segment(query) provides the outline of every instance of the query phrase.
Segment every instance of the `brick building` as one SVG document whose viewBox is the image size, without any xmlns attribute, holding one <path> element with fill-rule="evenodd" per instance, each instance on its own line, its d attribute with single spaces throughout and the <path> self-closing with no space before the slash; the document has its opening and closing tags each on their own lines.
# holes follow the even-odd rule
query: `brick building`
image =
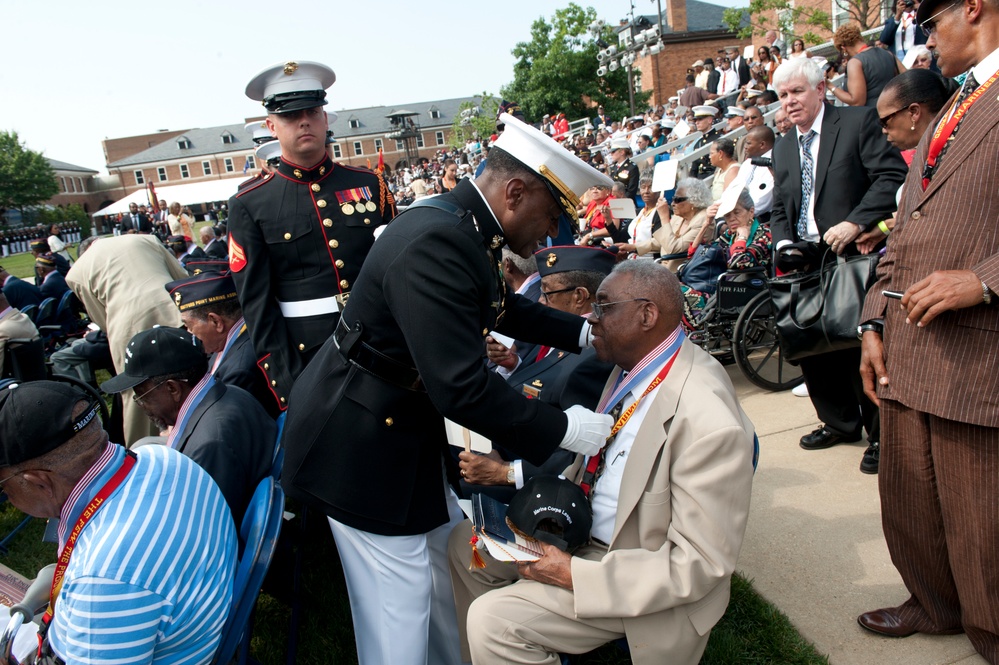
<svg viewBox="0 0 999 665">
<path fill-rule="evenodd" d="M 677 90 L 683 88 L 687 70 L 694 61 L 710 57 L 717 61 L 720 51 L 727 46 L 738 45 L 741 49 L 753 42 L 748 39 L 739 39 L 735 33 L 728 29 L 723 20 L 724 7 L 699 0 L 665 0 L 661 18 L 662 34 L 661 38 L 662 50 L 655 55 L 647 51 L 636 51 L 636 59 L 633 67 L 641 71 L 639 89 L 653 91 L 648 105 L 665 105 L 669 97 L 676 95 Z M 656 14 L 635 18 L 635 23 L 646 23 L 654 26 L 659 24 Z M 619 29 L 619 34 L 637 31 L 627 24 Z"/>
<path fill-rule="evenodd" d="M 101 191 L 95 180 L 98 171 L 49 158 L 45 158 L 55 171 L 56 179 L 59 185 L 59 193 L 46 202 L 46 205 L 55 206 L 81 205 L 86 213 L 94 213 L 106 198 L 106 192 Z"/>
<path fill-rule="evenodd" d="M 862 25 L 863 29 L 869 29 L 882 25 L 887 17 L 893 13 L 895 5 L 894 0 L 793 0 L 793 6 L 800 8 L 818 9 L 828 13 L 831 19 L 831 30 L 826 30 L 818 27 L 805 25 L 801 22 L 794 24 L 790 21 L 791 16 L 790 12 L 779 13 L 772 10 L 764 14 L 767 25 L 782 26 L 778 32 L 789 47 L 795 37 L 811 32 L 823 39 L 831 40 L 836 29 L 847 22 Z M 822 55 L 835 55 L 834 51 L 830 53 L 823 51 Z M 758 36 L 755 41 L 760 42 Z M 814 46 L 812 43 L 805 46 Z"/>
<path fill-rule="evenodd" d="M 243 125 L 259 118 L 248 118 L 242 123 L 206 128 L 167 131 L 139 136 L 105 140 L 103 144 L 109 173 L 121 181 L 120 198 L 146 187 L 149 181 L 156 186 L 193 183 L 226 178 L 246 178 L 258 169 L 253 151 L 254 145 Z M 337 111 L 338 119 L 331 127 L 336 141 L 332 146 L 334 160 L 356 166 L 376 166 L 379 148 L 383 150 L 385 165 L 395 169 L 407 158 L 404 142 L 386 137 L 396 129 L 386 117 L 402 108 L 415 113 L 412 117 L 417 135 L 414 146 L 421 157 L 430 157 L 450 141 L 452 122 L 465 102 L 480 104 L 478 96 L 408 104 L 398 107 L 381 106 Z"/>
</svg>

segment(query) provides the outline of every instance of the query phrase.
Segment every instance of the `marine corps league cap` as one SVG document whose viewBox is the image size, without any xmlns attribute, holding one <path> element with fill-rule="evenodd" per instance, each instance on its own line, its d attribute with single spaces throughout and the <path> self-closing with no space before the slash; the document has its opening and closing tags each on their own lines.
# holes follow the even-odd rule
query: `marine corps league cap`
<svg viewBox="0 0 999 665">
<path fill-rule="evenodd" d="M 200 363 L 206 362 L 203 349 L 199 341 L 190 333 L 183 329 L 167 327 L 156 327 L 136 334 L 129 342 L 125 350 L 124 368 L 122 372 L 99 386 L 106 393 L 117 393 L 136 386 L 150 378 L 174 373 L 194 368 Z"/>
<path fill-rule="evenodd" d="M 590 504 L 584 492 L 579 486 L 562 476 L 540 475 L 530 479 L 514 496 L 508 505 L 507 518 L 511 527 L 528 536 L 555 546 L 567 552 L 572 552 L 589 541 L 592 519 Z"/>
<path fill-rule="evenodd" d="M 612 180 L 575 156 L 549 136 L 520 120 L 514 115 L 507 113 L 504 119 L 505 129 L 502 135 L 493 143 L 493 147 L 504 150 L 525 166 L 539 175 L 556 201 L 560 204 L 570 219 L 577 219 L 576 209 L 579 204 L 579 196 L 591 186 L 600 184 L 610 188 L 613 184 Z"/>
<path fill-rule="evenodd" d="M 97 417 L 99 405 L 93 398 L 81 389 L 66 383 L 42 380 L 15 384 L 0 392 L 0 466 L 12 466 L 43 455 L 57 448 L 71 439 Z M 79 402 L 89 403 L 82 413 L 73 418 L 73 411 Z"/>
<path fill-rule="evenodd" d="M 222 274 L 215 272 L 204 272 L 196 275 L 167 283 L 164 287 L 178 308 L 182 312 L 220 302 L 237 299 L 237 293 L 234 281 L 228 273 Z"/>
<path fill-rule="evenodd" d="M 570 245 L 549 247 L 538 250 L 534 255 L 537 263 L 538 271 L 541 277 L 561 272 L 578 271 L 596 272 L 606 276 L 611 272 L 617 261 L 616 253 L 597 247 Z"/>
<path fill-rule="evenodd" d="M 268 68 L 252 79 L 247 86 L 245 92 L 250 99 L 261 102 L 269 113 L 281 114 L 326 105 L 326 91 L 337 79 L 332 69 L 320 63 L 308 61 L 287 61 Z"/>
</svg>

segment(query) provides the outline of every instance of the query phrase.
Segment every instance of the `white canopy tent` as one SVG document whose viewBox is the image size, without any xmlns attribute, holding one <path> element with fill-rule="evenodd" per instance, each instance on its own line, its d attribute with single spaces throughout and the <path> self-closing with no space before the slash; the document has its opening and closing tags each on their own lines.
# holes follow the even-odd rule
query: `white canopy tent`
<svg viewBox="0 0 999 665">
<path fill-rule="evenodd" d="M 157 187 L 156 192 L 157 198 L 171 203 L 176 201 L 183 205 L 192 205 L 220 201 L 226 201 L 235 194 L 243 178 L 227 178 L 215 180 Z M 125 197 L 95 212 L 95 216 L 114 215 L 120 213 L 127 213 L 131 203 L 135 203 L 140 205 L 149 203 L 148 189 L 139 189 Z"/>
</svg>

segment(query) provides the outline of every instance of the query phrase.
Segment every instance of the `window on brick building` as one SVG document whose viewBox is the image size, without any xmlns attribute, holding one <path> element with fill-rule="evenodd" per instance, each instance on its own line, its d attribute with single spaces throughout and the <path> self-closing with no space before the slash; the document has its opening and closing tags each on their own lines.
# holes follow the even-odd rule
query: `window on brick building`
<svg viewBox="0 0 999 665">
<path fill-rule="evenodd" d="M 250 155 L 246 157 L 246 161 L 247 169 L 256 169 L 255 157 L 254 155 Z"/>
<path fill-rule="evenodd" d="M 362 142 L 358 141 L 353 141 L 353 151 L 355 156 L 363 155 L 363 149 Z"/>
<path fill-rule="evenodd" d="M 383 150 L 383 143 L 382 139 L 375 139 L 374 142 L 374 148 L 376 153 L 381 150 Z"/>
<path fill-rule="evenodd" d="M 204 176 L 212 175 L 212 167 L 210 161 L 202 161 L 201 163 Z"/>
<path fill-rule="evenodd" d="M 404 142 L 400 140 L 396 140 L 396 151 L 403 151 L 405 148 Z"/>
<path fill-rule="evenodd" d="M 177 139 L 178 148 L 182 150 L 191 149 L 192 145 L 188 138 L 183 136 Z"/>
<path fill-rule="evenodd" d="M 434 108 L 432 108 L 429 112 L 431 118 L 434 119 L 440 119 L 441 117 L 441 113 L 438 109 Z"/>
<path fill-rule="evenodd" d="M 158 167 L 157 170 L 158 179 L 160 182 L 167 181 L 167 172 L 165 167 Z"/>
<path fill-rule="evenodd" d="M 333 152 L 333 157 L 337 159 L 342 158 L 342 151 L 339 143 L 332 144 Z"/>
<path fill-rule="evenodd" d="M 145 183 L 143 172 L 140 170 L 136 170 L 134 173 L 136 184 L 141 185 Z"/>
<path fill-rule="evenodd" d="M 436 141 L 436 145 L 440 146 L 445 144 L 445 139 L 443 131 L 438 131 L 435 133 Z"/>
<path fill-rule="evenodd" d="M 62 192 L 66 192 L 68 191 L 65 177 L 60 177 L 61 190 Z"/>
<path fill-rule="evenodd" d="M 422 133 L 418 133 L 416 139 L 418 149 L 419 148 L 423 148 L 424 146 L 424 141 Z"/>
<path fill-rule="evenodd" d="M 357 118 L 353 118 L 349 120 L 348 124 L 350 128 L 355 129 L 360 128 L 360 122 Z"/>
<path fill-rule="evenodd" d="M 77 178 L 77 183 L 78 191 L 82 193 L 87 191 L 84 182 L 85 181 L 81 178 Z"/>
<path fill-rule="evenodd" d="M 229 173 L 234 172 L 235 168 L 234 167 L 233 158 L 225 158 L 224 161 L 225 172 Z"/>
<path fill-rule="evenodd" d="M 182 179 L 186 179 L 190 177 L 189 169 L 187 164 L 180 164 L 180 176 Z"/>
<path fill-rule="evenodd" d="M 231 144 L 235 142 L 235 138 L 230 132 L 226 131 L 222 133 L 221 138 L 223 144 Z"/>
</svg>

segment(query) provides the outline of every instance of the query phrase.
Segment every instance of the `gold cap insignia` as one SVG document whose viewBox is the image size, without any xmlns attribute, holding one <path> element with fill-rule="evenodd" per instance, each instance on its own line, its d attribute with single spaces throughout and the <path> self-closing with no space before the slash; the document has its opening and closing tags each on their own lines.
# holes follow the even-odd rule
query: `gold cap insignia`
<svg viewBox="0 0 999 665">
<path fill-rule="evenodd" d="M 182 294 L 179 292 L 175 292 L 174 297 L 175 302 L 178 306 L 181 304 L 182 300 Z"/>
<path fill-rule="evenodd" d="M 556 264 L 557 260 L 557 256 L 553 253 L 549 253 L 546 259 L 546 263 L 547 267 L 551 268 Z"/>
<path fill-rule="evenodd" d="M 297 63 L 292 61 L 286 63 L 283 69 L 283 73 L 286 75 L 292 75 L 299 67 Z"/>
</svg>

